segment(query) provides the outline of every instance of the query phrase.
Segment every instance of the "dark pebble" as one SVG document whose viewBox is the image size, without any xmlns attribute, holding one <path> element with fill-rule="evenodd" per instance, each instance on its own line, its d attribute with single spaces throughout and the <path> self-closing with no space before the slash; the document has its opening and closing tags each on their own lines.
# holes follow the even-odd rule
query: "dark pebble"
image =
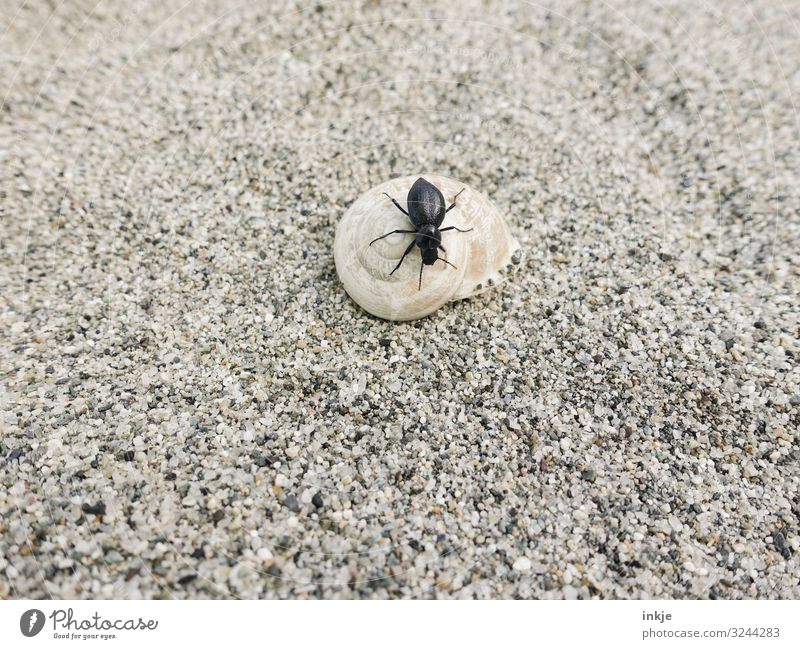
<svg viewBox="0 0 800 649">
<path fill-rule="evenodd" d="M 284 504 L 288 509 L 294 512 L 300 512 L 300 507 L 299 502 L 294 494 L 289 494 L 285 497 Z"/>
<path fill-rule="evenodd" d="M 8 461 L 19 460 L 20 457 L 24 454 L 24 450 L 22 448 L 18 448 L 11 451 L 7 458 Z"/>
<path fill-rule="evenodd" d="M 781 531 L 775 531 L 772 535 L 773 543 L 778 551 L 783 557 L 784 559 L 789 560 L 792 554 L 791 550 L 787 544 L 785 537 Z"/>
<path fill-rule="evenodd" d="M 82 511 L 87 514 L 99 516 L 104 516 L 106 513 L 106 506 L 102 501 L 98 501 L 93 505 L 85 502 L 82 506 Z"/>
<path fill-rule="evenodd" d="M 581 474 L 582 479 L 593 483 L 596 479 L 596 472 L 592 469 L 584 469 Z"/>
<path fill-rule="evenodd" d="M 317 508 L 321 508 L 324 506 L 324 502 L 322 497 L 320 493 L 318 491 L 312 498 L 312 504 Z"/>
<path fill-rule="evenodd" d="M 135 456 L 135 451 L 131 450 L 129 450 L 122 453 L 122 459 L 127 462 L 132 462 Z"/>
<path fill-rule="evenodd" d="M 199 576 L 195 573 L 191 573 L 183 576 L 178 579 L 177 583 L 180 585 L 184 585 L 189 583 L 195 580 Z"/>
</svg>

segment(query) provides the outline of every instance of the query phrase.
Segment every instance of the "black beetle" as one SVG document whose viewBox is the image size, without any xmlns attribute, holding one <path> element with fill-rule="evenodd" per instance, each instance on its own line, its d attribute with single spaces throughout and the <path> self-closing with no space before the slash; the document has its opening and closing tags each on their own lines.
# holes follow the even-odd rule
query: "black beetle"
<svg viewBox="0 0 800 649">
<path fill-rule="evenodd" d="M 421 290 L 422 271 L 425 265 L 432 265 L 439 259 L 454 268 L 453 264 L 438 256 L 438 250 L 446 251 L 441 244 L 441 233 L 450 230 L 456 230 L 460 232 L 468 232 L 473 229 L 463 230 L 455 226 L 439 228 L 448 212 L 456 206 L 456 199 L 464 191 L 463 187 L 456 195 L 451 205 L 445 209 L 445 202 L 442 192 L 434 185 L 420 176 L 413 184 L 407 195 L 408 212 L 393 198 L 384 192 L 394 205 L 408 217 L 416 229 L 412 230 L 395 230 L 373 240 L 370 245 L 381 239 L 397 233 L 417 234 L 415 238 L 408 246 L 400 260 L 390 274 L 391 275 L 399 268 L 405 258 L 412 250 L 415 245 L 419 246 L 422 257 L 420 269 L 418 290 Z"/>
</svg>

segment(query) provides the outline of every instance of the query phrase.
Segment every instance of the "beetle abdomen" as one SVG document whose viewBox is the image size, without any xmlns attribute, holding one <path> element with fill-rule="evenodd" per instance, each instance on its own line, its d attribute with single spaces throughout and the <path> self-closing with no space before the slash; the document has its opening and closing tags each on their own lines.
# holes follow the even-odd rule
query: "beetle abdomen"
<svg viewBox="0 0 800 649">
<path fill-rule="evenodd" d="M 420 176 L 414 183 L 408 193 L 407 200 L 409 214 L 413 223 L 418 226 L 427 224 L 438 225 L 444 220 L 445 201 L 441 191 L 434 185 Z"/>
</svg>

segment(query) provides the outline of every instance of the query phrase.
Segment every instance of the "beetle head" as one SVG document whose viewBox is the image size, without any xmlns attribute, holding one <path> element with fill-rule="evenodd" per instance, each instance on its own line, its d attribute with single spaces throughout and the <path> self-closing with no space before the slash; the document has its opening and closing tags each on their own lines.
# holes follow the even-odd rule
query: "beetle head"
<svg viewBox="0 0 800 649">
<path fill-rule="evenodd" d="M 438 259 L 438 252 L 436 248 L 432 248 L 421 249 L 423 264 L 427 265 L 431 265 L 435 263 Z"/>
</svg>

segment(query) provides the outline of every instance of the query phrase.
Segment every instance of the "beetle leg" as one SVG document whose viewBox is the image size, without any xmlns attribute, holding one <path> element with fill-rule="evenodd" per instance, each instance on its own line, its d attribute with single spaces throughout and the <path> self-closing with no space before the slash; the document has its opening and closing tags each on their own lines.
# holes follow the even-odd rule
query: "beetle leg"
<svg viewBox="0 0 800 649">
<path fill-rule="evenodd" d="M 451 230 L 456 230 L 463 233 L 472 231 L 475 228 L 466 229 L 468 230 L 463 230 L 455 226 L 448 226 L 450 227 L 442 228 L 441 227 L 440 232 L 443 232 Z"/>
<path fill-rule="evenodd" d="M 449 212 L 452 209 L 456 206 L 456 200 L 458 197 L 466 188 L 462 188 L 455 196 L 451 205 L 446 209 L 445 213 Z"/>
<path fill-rule="evenodd" d="M 455 269 L 457 269 L 458 268 L 445 259 L 440 257 L 439 260 L 452 267 Z"/>
<path fill-rule="evenodd" d="M 394 275 L 392 274 L 399 268 L 406 256 L 410 253 L 414 246 L 416 242 L 412 241 L 407 248 L 404 253 L 400 260 L 396 266 L 391 272 L 390 275 Z"/>
<path fill-rule="evenodd" d="M 419 277 L 419 281 L 418 290 L 421 290 L 421 286 L 422 276 L 424 266 L 424 262 L 421 262 L 420 269 Z"/>
<path fill-rule="evenodd" d="M 396 233 L 409 233 L 416 234 L 416 230 L 395 230 L 371 241 L 369 245 L 371 245 L 375 242 Z"/>
<path fill-rule="evenodd" d="M 399 204 L 397 200 L 391 197 L 388 193 L 384 192 L 384 195 L 388 197 L 400 211 L 404 213 L 405 215 L 410 217 L 407 211 Z"/>
</svg>

